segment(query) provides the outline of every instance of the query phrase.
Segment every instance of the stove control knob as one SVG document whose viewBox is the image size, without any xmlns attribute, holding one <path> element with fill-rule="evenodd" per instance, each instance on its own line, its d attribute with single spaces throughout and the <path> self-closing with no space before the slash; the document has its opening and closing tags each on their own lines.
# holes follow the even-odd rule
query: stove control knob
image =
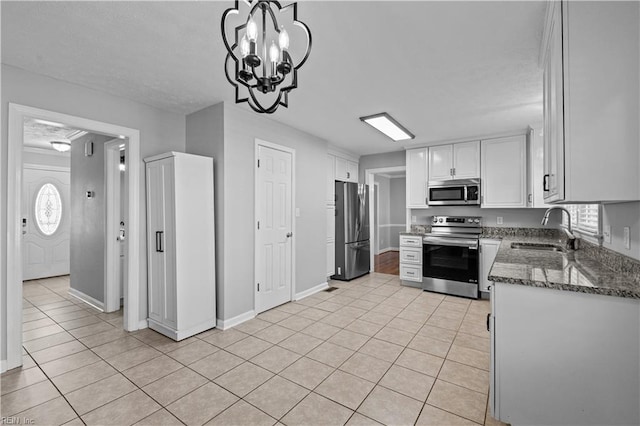
<svg viewBox="0 0 640 426">
<path fill-rule="evenodd" d="M 444 221 L 442 220 L 444 219 L 440 218 L 439 217 L 438 222 L 442 223 Z"/>
<path fill-rule="evenodd" d="M 436 223 L 438 220 L 438 218 L 434 216 L 432 220 L 432 222 Z"/>
<path fill-rule="evenodd" d="M 475 220 L 474 218 L 474 222 L 478 224 L 479 222 L 480 224 L 480 220 L 476 218 Z"/>
<path fill-rule="evenodd" d="M 467 218 L 468 223 L 473 223 L 474 222 L 473 218 L 469 218 L 468 220 Z"/>
</svg>

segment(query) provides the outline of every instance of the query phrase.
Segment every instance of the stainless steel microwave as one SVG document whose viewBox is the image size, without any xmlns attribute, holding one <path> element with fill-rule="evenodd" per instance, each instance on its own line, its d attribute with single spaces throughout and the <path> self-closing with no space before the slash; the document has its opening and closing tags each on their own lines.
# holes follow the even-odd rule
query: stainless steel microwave
<svg viewBox="0 0 640 426">
<path fill-rule="evenodd" d="M 428 184 L 428 205 L 480 205 L 480 179 L 459 179 L 461 180 L 431 181 Z"/>
</svg>

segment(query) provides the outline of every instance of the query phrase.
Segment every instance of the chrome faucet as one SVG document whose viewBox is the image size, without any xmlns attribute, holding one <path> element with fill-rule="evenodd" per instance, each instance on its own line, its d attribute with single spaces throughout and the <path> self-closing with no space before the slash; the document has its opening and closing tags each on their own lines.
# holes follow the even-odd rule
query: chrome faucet
<svg viewBox="0 0 640 426">
<path fill-rule="evenodd" d="M 567 214 L 567 228 L 562 228 L 568 238 L 566 246 L 567 246 L 567 249 L 574 250 L 578 250 L 578 241 L 572 231 L 571 216 L 570 212 L 566 208 L 559 206 L 554 206 L 547 209 L 542 219 L 541 223 L 544 227 L 547 225 L 550 213 L 554 210 L 561 210 Z"/>
</svg>

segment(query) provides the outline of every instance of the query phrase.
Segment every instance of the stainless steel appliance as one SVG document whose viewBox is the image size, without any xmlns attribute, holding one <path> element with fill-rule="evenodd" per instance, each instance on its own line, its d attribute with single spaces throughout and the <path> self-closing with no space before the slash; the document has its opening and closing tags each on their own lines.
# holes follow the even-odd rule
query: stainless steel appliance
<svg viewBox="0 0 640 426">
<path fill-rule="evenodd" d="M 432 232 L 427 234 L 423 238 L 423 275 L 422 286 L 424 290 L 478 299 L 479 257 L 479 236 L 482 231 L 482 217 L 468 217 L 434 216 L 431 225 Z"/>
<path fill-rule="evenodd" d="M 336 274 L 330 278 L 341 280 L 350 280 L 368 273 L 370 269 L 369 213 L 368 194 L 368 185 L 347 182 L 335 181 L 336 209 L 335 234 L 335 260 Z"/>
<path fill-rule="evenodd" d="M 480 179 L 460 179 L 458 180 L 436 181 L 430 181 L 428 185 L 428 205 L 480 205 Z"/>
</svg>

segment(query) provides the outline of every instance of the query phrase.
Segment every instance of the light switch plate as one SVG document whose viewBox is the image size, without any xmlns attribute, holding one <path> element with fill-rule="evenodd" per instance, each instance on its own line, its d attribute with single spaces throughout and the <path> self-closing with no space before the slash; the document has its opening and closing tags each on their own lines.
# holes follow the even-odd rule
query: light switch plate
<svg viewBox="0 0 640 426">
<path fill-rule="evenodd" d="M 411 216 L 411 221 L 412 223 L 416 223 L 417 219 L 417 217 L 415 216 Z"/>
<path fill-rule="evenodd" d="M 624 232 L 623 237 L 624 247 L 628 250 L 630 250 L 630 227 L 624 227 Z"/>
<path fill-rule="evenodd" d="M 609 225 L 605 225 L 603 231 L 604 239 L 605 243 L 611 243 L 611 226 Z"/>
<path fill-rule="evenodd" d="M 300 212 L 300 208 L 296 208 L 295 211 L 295 217 L 300 217 L 301 213 Z"/>
<path fill-rule="evenodd" d="M 503 217 L 499 216 L 497 218 L 497 224 L 499 225 L 503 224 Z"/>
</svg>

